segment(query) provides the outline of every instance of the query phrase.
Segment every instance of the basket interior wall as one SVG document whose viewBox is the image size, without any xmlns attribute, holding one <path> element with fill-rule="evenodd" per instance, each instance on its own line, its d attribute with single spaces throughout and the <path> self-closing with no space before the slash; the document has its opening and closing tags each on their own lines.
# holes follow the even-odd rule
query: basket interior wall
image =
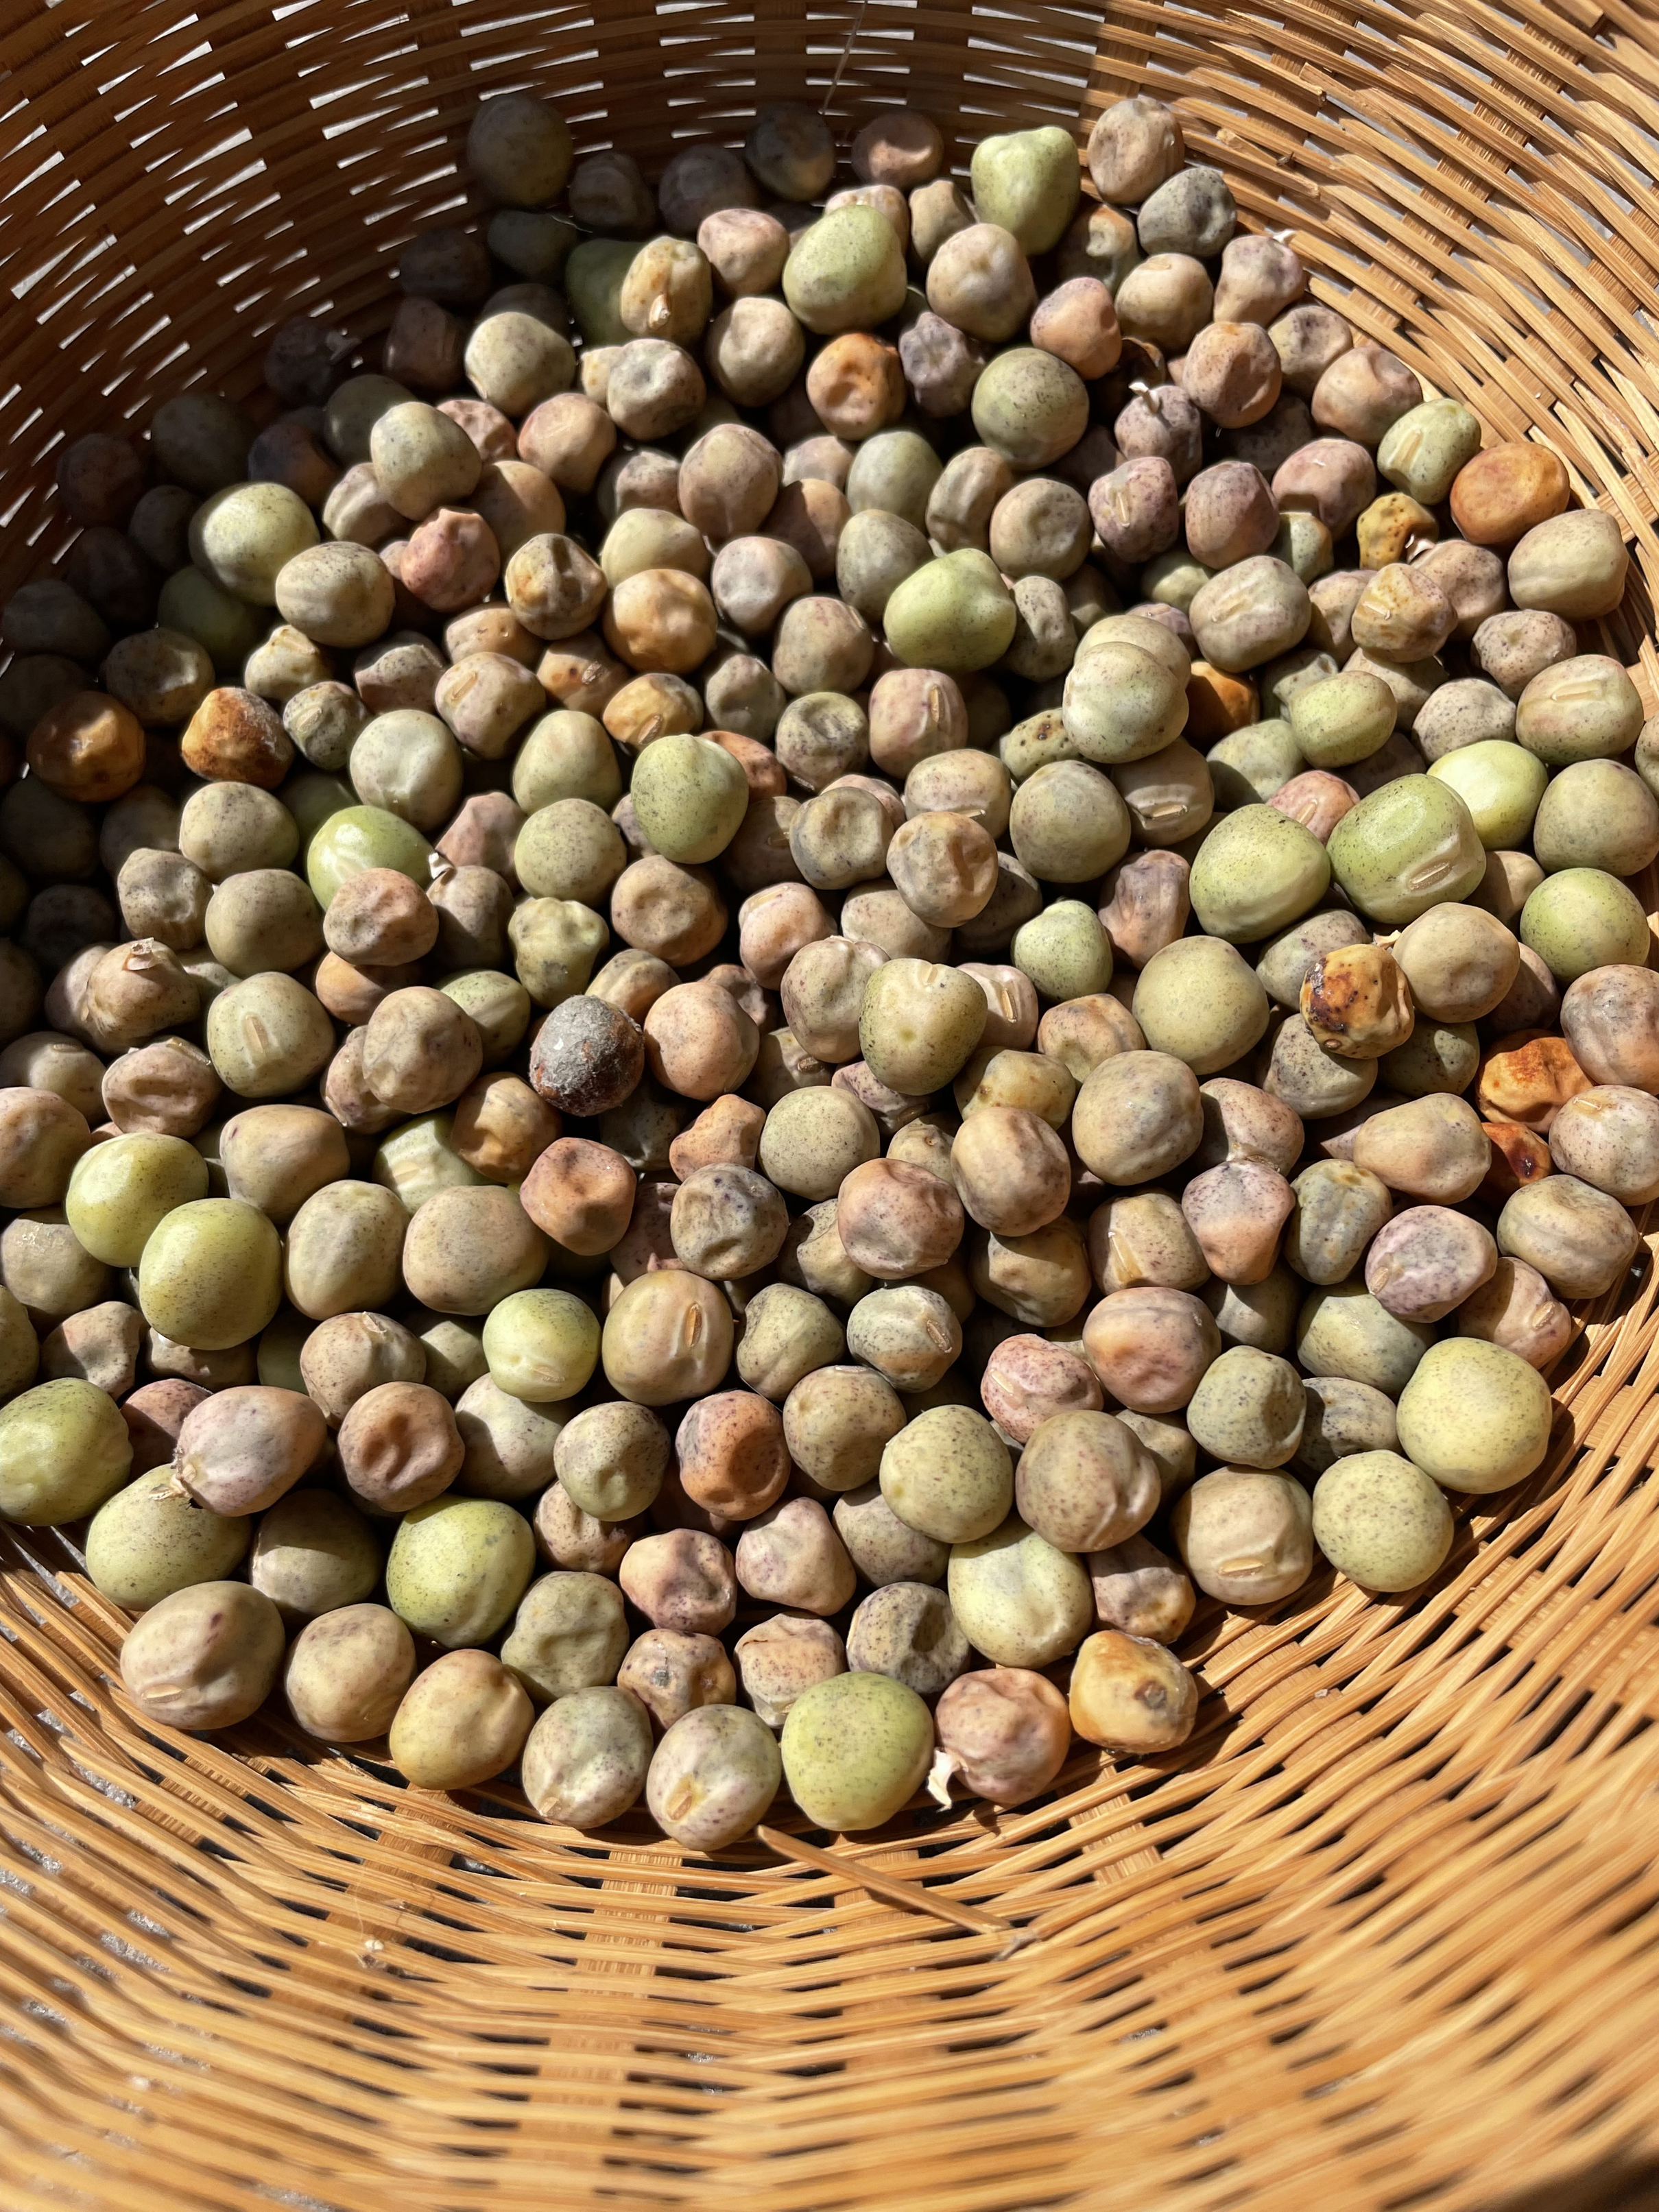
<svg viewBox="0 0 1659 2212">
<path fill-rule="evenodd" d="M 739 2188 L 754 2212 L 1081 2203 L 1200 2212 L 1327 2199 L 1350 2211 L 1597 2205 L 1639 2184 L 1659 2136 L 1647 2031 L 1658 2014 L 1659 1538 L 1650 1506 L 1659 1317 L 1649 1255 L 1632 1286 L 1595 1309 L 1566 1370 L 1552 1458 L 1520 1491 L 1465 1513 L 1446 1569 L 1411 1605 L 1364 1601 L 1327 1575 L 1275 1614 L 1200 1617 L 1194 1650 L 1208 1696 L 1192 1744 L 1146 1769 L 1079 1757 L 1039 1808 L 915 1816 L 852 1852 L 1037 1931 L 1013 1954 L 750 1848 L 690 1864 L 643 1826 L 599 1844 L 529 1821 L 511 1790 L 430 1798 L 263 1720 L 222 1745 L 143 1731 L 108 1678 L 120 1622 L 52 1544 L 0 1539 L 0 2188 L 16 2206 L 528 2212 L 549 2201 L 699 2208 Z M 266 331 L 295 309 L 330 312 L 368 343 L 386 322 L 397 247 L 433 222 L 471 220 L 458 149 L 481 92 L 534 85 L 560 103 L 584 149 L 619 144 L 654 173 L 677 142 L 739 137 L 757 103 L 805 94 L 846 123 L 902 100 L 930 110 L 965 151 L 992 128 L 1081 118 L 1140 86 L 1179 101 L 1193 152 L 1224 167 L 1252 223 L 1288 230 L 1324 296 L 1504 436 L 1545 435 L 1632 539 L 1639 580 L 1607 638 L 1659 706 L 1654 647 L 1659 22 L 1623 0 L 1430 0 L 1081 7 L 821 0 L 537 7 L 413 0 L 15 0 L 0 26 L 1 594 L 50 562 L 70 536 L 49 488 L 64 438 L 147 414 L 189 382 L 252 392 Z"/>
</svg>

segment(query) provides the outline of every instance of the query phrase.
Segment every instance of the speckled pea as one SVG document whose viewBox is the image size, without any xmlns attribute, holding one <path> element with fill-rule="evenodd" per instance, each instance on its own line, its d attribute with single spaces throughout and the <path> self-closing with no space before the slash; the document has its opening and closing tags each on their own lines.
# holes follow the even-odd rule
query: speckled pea
<svg viewBox="0 0 1659 2212">
<path fill-rule="evenodd" d="M 988 1534 L 1006 1520 L 1013 1499 L 1013 1468 L 1006 1448 L 988 1419 L 964 1407 L 940 1406 L 919 1415 L 884 1447 L 879 1476 L 883 1497 L 905 1524 L 940 1541 L 956 1544 Z"/>
<path fill-rule="evenodd" d="M 749 802 L 749 787 L 742 768 L 735 757 L 711 739 L 688 733 L 660 737 L 647 747 L 635 763 L 630 788 L 641 830 L 657 852 L 680 863 L 707 863 L 723 852 L 742 823 Z"/>
<path fill-rule="evenodd" d="M 1334 1461 L 1318 1479 L 1312 1498 L 1313 1539 L 1328 1561 L 1364 1589 L 1389 1593 L 1414 1589 L 1438 1570 L 1449 1551 L 1455 1532 L 1451 1510 L 1442 1491 L 1426 1474 L 1399 1454 L 1387 1449 L 1359 1453 Z"/>
<path fill-rule="evenodd" d="M 1400 1396 L 1398 1416 L 1401 1446 L 1413 1463 L 1445 1489 L 1483 1494 L 1510 1487 L 1537 1469 L 1548 1449 L 1553 1407 L 1547 1383 L 1523 1358 L 1496 1344 L 1469 1337 L 1448 1338 L 1429 1348 Z"/>
<path fill-rule="evenodd" d="M 282 1252 L 277 1232 L 268 1218 L 256 1208 L 238 1200 L 205 1198 L 178 1206 L 155 1225 L 144 1246 L 138 1270 L 138 1302 L 148 1323 L 164 1335 L 199 1350 L 222 1351 L 246 1342 L 264 1329 L 280 1304 Z"/>
<path fill-rule="evenodd" d="M 183 1587 L 230 1577 L 247 1551 L 253 1524 L 250 1517 L 213 1513 L 179 1491 L 169 1466 L 155 1467 L 106 1500 L 93 1518 L 84 1545 L 88 1571 L 99 1591 L 129 1611 L 141 1612 Z"/>
<path fill-rule="evenodd" d="M 1646 965 L 1651 940 L 1642 903 L 1625 884 L 1601 869 L 1572 866 L 1547 877 L 1529 895 L 1522 910 L 1519 932 L 1522 943 L 1544 961 L 1559 984 L 1568 985 L 1598 968 L 1617 964 Z"/>
<path fill-rule="evenodd" d="M 506 1625 L 528 1584 L 535 1563 L 535 1546 L 529 1522 L 508 1504 L 495 1500 L 444 1496 L 409 1511 L 398 1527 L 385 1570 L 388 1602 L 410 1628 L 450 1649 L 485 1644 Z"/>
<path fill-rule="evenodd" d="M 1222 817 L 1208 833 L 1193 864 L 1188 884 L 1194 909 L 1206 933 L 1237 943 L 1253 943 L 1283 929 L 1318 904 L 1328 888 L 1334 864 L 1316 836 L 1272 805 L 1249 804 Z"/>
<path fill-rule="evenodd" d="M 784 1777 L 779 1744 L 766 1723 L 754 1712 L 729 1703 L 696 1707 L 670 1724 L 653 1756 L 646 1785 L 647 1808 L 663 1832 L 684 1847 L 704 1851 L 716 1850 L 745 1835 L 766 1814 Z"/>
<path fill-rule="evenodd" d="M 933 1755 L 934 1729 L 927 1705 L 916 1692 L 888 1674 L 849 1672 L 812 1685 L 795 1701 L 784 1723 L 781 1747 L 784 1775 L 794 1802 L 815 1826 L 842 1833 L 878 1826 L 897 1812 L 921 1785 Z"/>
</svg>

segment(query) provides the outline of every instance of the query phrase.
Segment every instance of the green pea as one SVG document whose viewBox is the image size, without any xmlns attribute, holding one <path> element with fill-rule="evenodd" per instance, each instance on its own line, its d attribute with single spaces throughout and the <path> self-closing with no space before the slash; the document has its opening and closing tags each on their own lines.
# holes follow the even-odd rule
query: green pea
<svg viewBox="0 0 1659 2212">
<path fill-rule="evenodd" d="M 0 1517 L 27 1526 L 57 1526 L 92 1514 L 125 1480 L 131 1463 L 131 1446 L 126 1425 L 114 1401 L 105 1392 L 78 1378 L 62 1378 L 29 1389 L 0 1409 Z"/>
<path fill-rule="evenodd" d="M 201 1505 L 177 1486 L 170 1465 L 155 1468 L 106 1500 L 93 1519 L 84 1545 L 88 1571 L 99 1591 L 129 1611 L 143 1611 L 179 1589 L 231 1577 L 247 1551 L 253 1525 L 251 1516 L 220 1515 Z"/>
<path fill-rule="evenodd" d="M 916 1692 L 889 1675 L 860 1672 L 835 1675 L 810 1686 L 794 1701 L 784 1723 L 781 1747 L 784 1775 L 797 1806 L 814 1825 L 839 1833 L 877 1827 L 894 1815 L 921 1784 L 933 1753 L 933 1729 L 927 1706 Z"/>
<path fill-rule="evenodd" d="M 224 1351 L 257 1337 L 274 1316 L 281 1300 L 282 1249 L 277 1231 L 264 1214 L 240 1200 L 205 1198 L 176 1206 L 155 1227 L 144 1246 L 138 1272 L 138 1303 L 148 1322 L 166 1337 L 200 1351 Z"/>
<path fill-rule="evenodd" d="M 306 857 L 307 878 L 314 895 L 325 910 L 343 883 L 370 868 L 388 867 L 398 870 L 425 890 L 431 881 L 430 861 L 432 848 L 426 838 L 410 823 L 380 806 L 350 805 L 331 813 L 313 836 Z"/>
<path fill-rule="evenodd" d="M 207 1197 L 209 1184 L 208 1164 L 193 1145 L 179 1137 L 136 1132 L 111 1139 L 82 1155 L 70 1177 L 64 1207 L 68 1222 L 84 1249 L 107 1266 L 137 1266 L 149 1236 L 163 1217 L 182 1204 Z"/>
<path fill-rule="evenodd" d="M 415 1633 L 428 1635 L 448 1649 L 483 1645 L 490 1641 L 512 1615 L 526 1589 L 535 1565 L 535 1546 L 529 1523 L 509 1504 L 497 1500 L 442 1496 L 407 1513 L 397 1530 L 385 1572 L 388 1602 Z"/>
<path fill-rule="evenodd" d="M 1483 879 L 1486 858 L 1473 817 L 1459 794 L 1443 781 L 1425 774 L 1404 775 L 1369 794 L 1335 825 L 1328 847 L 1331 872 L 1353 905 L 1370 919 L 1389 928 L 1402 927 L 1437 903 L 1466 899 Z"/>
<path fill-rule="evenodd" d="M 635 764 L 630 787 L 640 826 L 654 849 L 676 863 L 710 862 L 724 851 L 741 825 L 750 800 L 747 780 L 737 759 L 711 738 L 680 733 L 657 738 L 640 756 Z"/>
<path fill-rule="evenodd" d="M 1512 850 L 1526 845 L 1549 775 L 1542 763 L 1510 739 L 1483 739 L 1446 754 L 1429 766 L 1428 775 L 1454 789 L 1467 806 L 1483 848 L 1488 851 Z"/>
</svg>

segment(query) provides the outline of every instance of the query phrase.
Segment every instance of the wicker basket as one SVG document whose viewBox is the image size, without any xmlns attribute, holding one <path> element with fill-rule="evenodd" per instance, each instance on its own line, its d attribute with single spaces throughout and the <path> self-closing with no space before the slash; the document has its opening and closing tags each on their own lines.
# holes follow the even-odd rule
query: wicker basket
<svg viewBox="0 0 1659 2212">
<path fill-rule="evenodd" d="M 112 1674 L 121 1622 L 58 1549 L 7 1540 L 3 1558 L 0 2192 L 7 2207 L 541 2212 L 548 2203 L 832 2212 L 834 2207 L 1200 2209 L 1583 2206 L 1629 2202 L 1659 2138 L 1659 2085 L 1645 2039 L 1658 2021 L 1659 1541 L 1644 1486 L 1658 1437 L 1659 1310 L 1646 1257 L 1633 1288 L 1594 1309 L 1559 1376 L 1557 1445 L 1539 1476 L 1466 1514 L 1445 1571 L 1409 1604 L 1364 1601 L 1328 1575 L 1259 1618 L 1202 1613 L 1188 1644 L 1208 1693 L 1182 1753 L 1139 1769 L 1079 1755 L 1049 1801 L 1008 1814 L 917 1810 L 817 1866 L 753 1844 L 698 1862 L 640 1827 L 593 1840 L 535 1823 L 511 1788 L 434 1798 L 264 1719 L 222 1743 L 140 1727 Z M 1611 647 L 1635 663 L 1656 578 L 1658 21 L 1619 0 L 1122 0 L 1110 15 L 1030 0 L 757 0 L 500 10 L 468 0 L 12 0 L 3 27 L 6 414 L 0 590 L 43 567 L 70 534 L 50 493 L 52 449 L 68 433 L 133 420 L 191 380 L 251 394 L 266 330 L 294 309 L 327 310 L 369 339 L 386 324 L 394 249 L 420 227 L 466 217 L 456 151 L 479 93 L 531 83 L 558 100 L 584 147 L 622 144 L 654 173 L 677 138 L 738 137 L 757 100 L 827 95 L 839 120 L 908 100 L 967 143 L 993 128 L 1076 118 L 1139 86 L 1178 99 L 1194 153 L 1224 167 L 1251 222 L 1287 229 L 1325 299 L 1478 410 L 1492 438 L 1543 435 L 1635 542 L 1639 578 Z"/>
</svg>

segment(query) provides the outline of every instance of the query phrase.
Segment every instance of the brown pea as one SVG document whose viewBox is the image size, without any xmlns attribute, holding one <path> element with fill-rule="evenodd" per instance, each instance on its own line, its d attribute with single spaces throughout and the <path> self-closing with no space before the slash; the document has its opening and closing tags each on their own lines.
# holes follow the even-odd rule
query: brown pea
<svg viewBox="0 0 1659 2212">
<path fill-rule="evenodd" d="M 1303 978 L 1299 1000 L 1302 1016 L 1318 1046 L 1344 1060 L 1375 1060 L 1411 1036 L 1415 1018 L 1411 988 L 1392 951 L 1383 945 L 1359 944 L 1340 946 L 1316 957 Z"/>
<path fill-rule="evenodd" d="M 795 1700 L 807 1687 L 847 1670 L 847 1652 L 840 1636 L 827 1620 L 805 1613 L 781 1613 L 750 1627 L 733 1647 L 745 1694 L 760 1719 L 771 1728 L 781 1728 Z"/>
<path fill-rule="evenodd" d="M 1182 1212 L 1192 1228 L 1211 1270 L 1224 1282 L 1249 1285 L 1266 1281 L 1278 1261 L 1281 1231 L 1296 1206 L 1295 1194 L 1281 1173 L 1261 1162 L 1243 1160 L 1224 1163 L 1199 1174 L 1188 1183 L 1182 1198 Z"/>
<path fill-rule="evenodd" d="M 404 1114 L 419 1115 L 457 1100 L 478 1072 L 483 1053 L 480 1032 L 461 1006 L 442 992 L 418 985 L 389 994 L 369 1018 L 363 1048 L 363 1074 L 376 1097 Z"/>
<path fill-rule="evenodd" d="M 1491 1147 L 1473 1108 L 1462 1098 L 1440 1092 L 1377 1113 L 1362 1125 L 1353 1139 L 1353 1165 L 1373 1173 L 1392 1188 L 1437 1204 L 1455 1204 L 1474 1193 L 1487 1170 Z"/>
<path fill-rule="evenodd" d="M 737 1579 L 750 1597 L 823 1617 L 837 1613 L 851 1601 L 856 1580 L 854 1565 L 823 1506 L 811 1498 L 791 1498 L 750 1517 L 736 1545 Z"/>
<path fill-rule="evenodd" d="M 482 515 L 444 507 L 418 523 L 399 557 L 392 574 L 421 605 L 438 612 L 455 612 L 488 597 L 501 571 L 501 554 L 493 532 Z M 390 566 L 390 547 L 382 549 L 382 559 Z"/>
<path fill-rule="evenodd" d="M 768 1400 L 748 1391 L 721 1392 L 691 1407 L 682 1421 L 676 1439 L 681 1484 L 693 1502 L 732 1521 L 749 1521 L 767 1511 L 781 1496 L 791 1472 L 782 1415 Z"/>
<path fill-rule="evenodd" d="M 272 791 L 282 782 L 293 762 L 294 746 L 275 708 L 250 691 L 222 686 L 207 693 L 195 710 L 179 741 L 179 756 L 191 772 L 210 781 L 244 783 Z"/>
<path fill-rule="evenodd" d="M 617 1686 L 630 1693 L 645 1707 L 658 1731 L 665 1731 L 688 1712 L 705 1706 L 735 1704 L 738 1680 L 732 1662 L 715 1636 L 655 1626 L 631 1644 L 617 1675 Z M 736 1646 L 741 1665 L 744 1638 Z"/>
<path fill-rule="evenodd" d="M 729 1093 L 714 1101 L 690 1127 L 673 1139 L 669 1148 L 669 1166 L 683 1183 L 702 1167 L 726 1164 L 753 1168 L 768 1115 L 759 1106 Z"/>
<path fill-rule="evenodd" d="M 922 1169 L 885 1158 L 868 1160 L 845 1176 L 837 1196 L 837 1224 L 843 1249 L 854 1264 L 878 1279 L 898 1280 L 924 1274 L 946 1262 L 959 1245 L 963 1232 L 963 1206 L 951 1185 Z"/>
<path fill-rule="evenodd" d="M 1541 1370 L 1553 1363 L 1571 1340 L 1575 1328 L 1571 1314 L 1537 1270 L 1521 1259 L 1502 1256 L 1486 1284 L 1473 1292 L 1457 1309 L 1457 1333 L 1495 1343 Z"/>
<path fill-rule="evenodd" d="M 620 1565 L 619 1578 L 624 1595 L 657 1628 L 714 1637 L 731 1623 L 736 1610 L 737 1581 L 732 1556 L 715 1536 L 696 1529 L 672 1529 L 638 1540 Z"/>
<path fill-rule="evenodd" d="M 209 1510 L 232 1515 L 262 1511 L 292 1487 L 320 1456 L 328 1441 L 324 1415 L 310 1399 L 296 1391 L 253 1385 L 220 1390 L 193 1407 L 182 1423 L 173 1460 L 179 1485 Z"/>
<path fill-rule="evenodd" d="M 354 1401 L 341 1422 L 337 1440 L 341 1471 L 353 1495 L 370 1510 L 401 1513 L 435 1498 L 452 1485 L 465 1460 L 465 1449 L 452 1407 L 439 1392 L 425 1383 L 392 1381 L 372 1388 Z"/>
<path fill-rule="evenodd" d="M 1071 1164 L 1059 1136 L 1041 1116 L 1024 1109 L 988 1106 L 970 1115 L 957 1132 L 951 1145 L 951 1168 L 963 1206 L 975 1221 L 1000 1236 L 1026 1237 L 1048 1225 L 1064 1212 L 1071 1190 Z"/>
<path fill-rule="evenodd" d="M 617 1522 L 605 1521 L 580 1510 L 556 1479 L 543 1492 L 535 1510 L 534 1527 L 538 1546 L 555 1566 L 568 1571 L 615 1574 L 633 1543 L 646 1532 L 643 1519 Z"/>
<path fill-rule="evenodd" d="M 1522 1186 L 1537 1181 L 1554 1171 L 1550 1146 L 1543 1133 L 1509 1121 L 1483 1121 L 1482 1126 L 1492 1147 L 1492 1158 L 1479 1194 L 1500 1203 Z"/>
<path fill-rule="evenodd" d="M 1388 1311 L 1401 1320 L 1431 1322 L 1443 1318 L 1490 1279 L 1497 1266 L 1498 1250 L 1489 1232 L 1470 1218 L 1443 1206 L 1428 1206 L 1407 1208 L 1382 1226 L 1367 1251 L 1364 1274 L 1365 1287 Z"/>
<path fill-rule="evenodd" d="M 727 1164 L 697 1170 L 675 1193 L 670 1218 L 675 1254 L 682 1264 L 697 1275 L 718 1281 L 741 1279 L 769 1265 L 781 1251 L 787 1229 L 787 1213 L 781 1194 L 768 1179 L 754 1170 Z"/>
<path fill-rule="evenodd" d="M 1522 1030 L 1506 1036 L 1481 1058 L 1476 1080 L 1476 1100 L 1484 1118 L 1507 1121 L 1548 1133 L 1566 1102 L 1588 1091 L 1592 1085 L 1565 1039 L 1540 1030 Z"/>
<path fill-rule="evenodd" d="M 1218 318 L 1196 334 L 1186 356 L 1181 385 L 1196 405 L 1223 428 L 1238 428 L 1260 421 L 1279 399 L 1282 381 L 1282 364 L 1268 332 L 1255 321 L 1234 321 Z"/>
<path fill-rule="evenodd" d="M 706 1101 L 740 1088 L 753 1067 L 759 1048 L 759 1031 L 743 1009 L 716 986 L 706 983 L 678 985 L 655 1001 L 646 1015 L 643 1028 L 647 1058 L 655 1079 L 683 1097 Z"/>
<path fill-rule="evenodd" d="M 1419 380 L 1398 356 L 1375 343 L 1364 342 L 1341 352 L 1326 368 L 1311 391 L 1313 420 L 1323 429 L 1374 448 L 1395 421 L 1422 402 L 1423 392 Z"/>
<path fill-rule="evenodd" d="M 1477 453 L 1458 472 L 1449 493 L 1452 518 L 1463 538 L 1480 546 L 1507 546 L 1538 524 L 1565 512 L 1570 496 L 1570 483 L 1565 465 L 1549 447 L 1530 441 L 1502 443 Z"/>
<path fill-rule="evenodd" d="M 1198 1686 L 1194 1679 L 1164 1646 L 1114 1630 L 1101 1631 L 1084 1639 L 1073 1663 L 1068 1698 L 1073 1729 L 1087 1741 L 1122 1753 L 1145 1754 L 1176 1748 L 1190 1735 L 1196 1717 Z"/>
<path fill-rule="evenodd" d="M 1115 1545 L 1092 1552 L 1086 1561 L 1093 1590 L 1097 1618 L 1104 1628 L 1115 1629 L 1132 1638 L 1168 1645 L 1175 1643 L 1190 1621 L 1196 1602 L 1192 1583 L 1181 1567 L 1139 1533 Z"/>
<path fill-rule="evenodd" d="M 1577 1061 L 1593 1084 L 1626 1085 L 1650 1092 L 1659 1092 L 1659 974 L 1642 967 L 1614 963 L 1589 971 L 1571 984 L 1560 1001 L 1560 1024 Z"/>
<path fill-rule="evenodd" d="M 1182 1290 L 1148 1285 L 1115 1291 L 1103 1298 L 1086 1317 L 1083 1334 L 1084 1351 L 1106 1392 L 1122 1405 L 1139 1413 L 1171 1413 L 1188 1403 L 1205 1370 L 1220 1353 L 1221 1341 L 1214 1320 L 1200 1300 Z"/>
<path fill-rule="evenodd" d="M 1295 776 L 1270 796 L 1267 803 L 1301 823 L 1324 844 L 1340 821 L 1359 803 L 1359 794 L 1351 784 L 1327 770 L 1307 770 Z"/>
<path fill-rule="evenodd" d="M 117 799 L 139 781 L 144 769 L 145 746 L 143 726 L 130 708 L 106 693 L 83 690 L 57 703 L 35 724 L 27 738 L 27 755 L 29 771 L 62 798 L 85 804 L 100 804 Z"/>
</svg>

